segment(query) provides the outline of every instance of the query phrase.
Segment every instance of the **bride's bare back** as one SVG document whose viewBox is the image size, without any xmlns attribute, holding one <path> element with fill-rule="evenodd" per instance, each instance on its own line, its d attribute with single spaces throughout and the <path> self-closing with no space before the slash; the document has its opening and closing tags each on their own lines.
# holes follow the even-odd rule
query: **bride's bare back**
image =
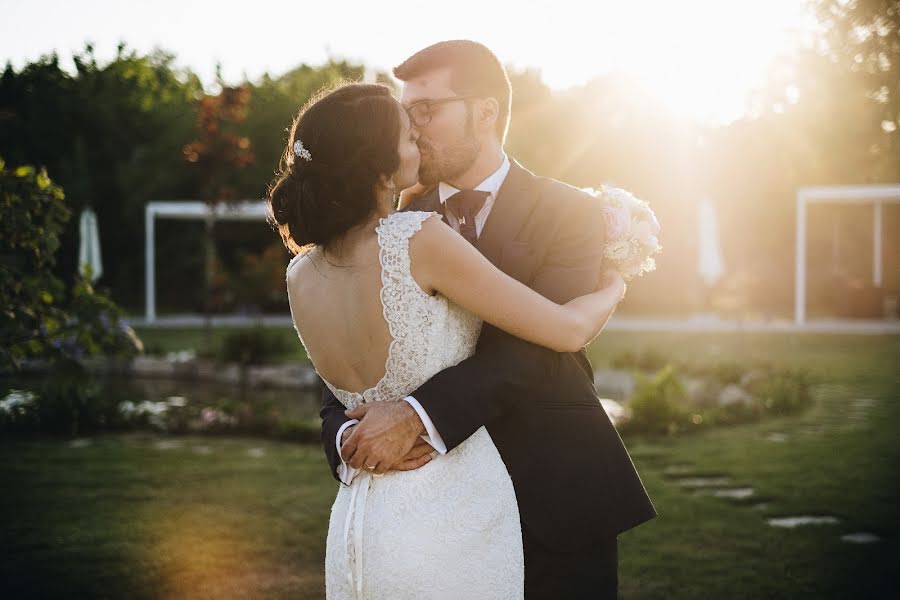
<svg viewBox="0 0 900 600">
<path fill-rule="evenodd" d="M 334 387 L 353 392 L 361 392 L 375 386 L 384 375 L 391 338 L 387 324 L 384 319 L 380 293 L 382 285 L 377 238 L 373 235 L 361 243 L 338 265 L 330 262 L 317 246 L 295 262 L 288 272 L 287 281 L 291 312 L 303 342 L 317 371 Z"/>
</svg>

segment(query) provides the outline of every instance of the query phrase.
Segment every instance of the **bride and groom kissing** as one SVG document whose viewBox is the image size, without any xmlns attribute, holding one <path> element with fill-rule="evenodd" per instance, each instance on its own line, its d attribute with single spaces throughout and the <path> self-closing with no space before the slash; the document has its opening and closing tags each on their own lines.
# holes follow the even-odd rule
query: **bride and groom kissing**
<svg viewBox="0 0 900 600">
<path fill-rule="evenodd" d="M 322 441 L 333 475 L 340 483 L 329 519 L 325 563 L 326 596 L 330 599 L 399 599 L 616 598 L 618 583 L 617 535 L 658 515 L 620 437 L 598 400 L 585 346 L 599 334 L 626 292 L 625 279 L 604 260 L 604 216 L 595 197 L 573 186 L 532 173 L 503 150 L 510 119 L 511 85 L 501 61 L 481 43 L 454 39 L 425 47 L 393 70 L 403 85 L 399 102 L 385 86 L 347 82 L 311 97 L 293 121 L 280 170 L 267 195 L 271 221 L 294 256 L 285 275 L 295 329 L 323 383 Z"/>
</svg>

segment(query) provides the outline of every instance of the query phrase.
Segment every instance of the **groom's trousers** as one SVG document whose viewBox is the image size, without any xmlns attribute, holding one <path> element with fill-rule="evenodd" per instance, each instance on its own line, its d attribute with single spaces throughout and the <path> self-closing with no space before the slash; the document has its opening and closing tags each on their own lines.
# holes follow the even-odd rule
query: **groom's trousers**
<svg viewBox="0 0 900 600">
<path fill-rule="evenodd" d="M 571 552 L 555 552 L 550 550 L 542 543 L 523 528 L 524 565 L 525 577 L 525 600 L 616 600 L 618 592 L 618 567 L 617 538 L 602 539 L 584 548 Z"/>
</svg>

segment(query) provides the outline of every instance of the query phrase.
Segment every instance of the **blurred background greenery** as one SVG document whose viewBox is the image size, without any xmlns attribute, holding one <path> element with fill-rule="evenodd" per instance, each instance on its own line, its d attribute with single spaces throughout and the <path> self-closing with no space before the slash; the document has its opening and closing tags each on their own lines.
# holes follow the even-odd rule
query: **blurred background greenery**
<svg viewBox="0 0 900 600">
<path fill-rule="evenodd" d="M 793 304 L 795 193 L 803 185 L 890 183 L 900 179 L 900 50 L 897 1 L 816 0 L 805 3 L 818 24 L 810 41 L 775 56 L 764 85 L 745 98 L 745 113 L 726 124 L 697 121 L 673 110 L 665 100 L 679 89 L 652 89 L 636 73 L 612 72 L 562 90 L 549 87 L 539 69 L 510 66 L 513 94 L 512 120 L 506 151 L 530 170 L 580 186 L 619 185 L 650 201 L 663 225 L 657 273 L 635 281 L 619 314 L 686 315 L 704 303 L 697 267 L 696 202 L 711 197 L 717 209 L 726 272 L 713 291 L 715 309 L 730 316 L 791 315 Z M 11 169 L 21 165 L 42 166 L 66 194 L 66 204 L 76 215 L 89 206 L 96 210 L 104 254 L 112 257 L 98 283 L 131 315 L 142 314 L 144 287 L 144 207 L 149 200 L 262 199 L 284 146 L 287 126 L 302 103 L 319 87 L 341 78 L 377 80 L 397 88 L 391 76 L 362 62 L 333 58 L 323 64 L 300 64 L 286 72 L 237 81 L 203 85 L 199 76 L 168 51 L 137 52 L 122 41 L 112 59 L 100 60 L 90 42 L 73 55 L 74 70 L 66 70 L 56 51 L 16 68 L 9 62 L 0 78 L 0 155 Z M 198 313 L 204 309 L 204 287 L 192 284 L 207 273 L 213 283 L 212 311 L 286 313 L 283 267 L 288 255 L 264 222 L 221 222 L 216 225 L 214 258 L 207 257 L 203 222 L 161 219 L 157 232 L 157 302 L 159 313 Z M 900 204 L 884 205 L 884 280 L 881 288 L 872 285 L 872 206 L 816 205 L 809 210 L 809 315 L 881 318 L 884 297 L 900 294 L 900 235 Z M 63 230 L 56 273 L 66 281 L 75 277 L 78 239 L 76 218 Z M 715 76 L 685 70 L 684 87 Z M 570 60 L 590 71 L 589 57 L 573 55 Z M 683 22 L 701 19 L 685 5 Z M 710 47 L 709 55 L 730 50 Z"/>
</svg>

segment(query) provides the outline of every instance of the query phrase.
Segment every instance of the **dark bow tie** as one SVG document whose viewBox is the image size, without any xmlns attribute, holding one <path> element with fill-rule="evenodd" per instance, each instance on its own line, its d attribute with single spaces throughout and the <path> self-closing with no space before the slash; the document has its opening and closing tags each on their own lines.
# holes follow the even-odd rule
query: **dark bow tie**
<svg viewBox="0 0 900 600">
<path fill-rule="evenodd" d="M 475 215 L 481 210 L 491 192 L 476 190 L 462 190 L 449 197 L 446 201 L 447 206 L 452 210 L 459 223 L 460 228 L 460 232 L 468 241 L 474 245 L 477 238 L 477 233 L 475 221 Z M 448 214 L 448 220 L 451 218 Z"/>
</svg>

